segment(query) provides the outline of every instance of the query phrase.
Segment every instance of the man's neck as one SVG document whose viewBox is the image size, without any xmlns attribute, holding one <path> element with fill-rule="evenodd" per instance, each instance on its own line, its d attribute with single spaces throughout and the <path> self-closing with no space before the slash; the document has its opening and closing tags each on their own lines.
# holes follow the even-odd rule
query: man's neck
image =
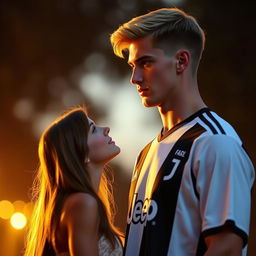
<svg viewBox="0 0 256 256">
<path fill-rule="evenodd" d="M 186 106 L 181 107 L 183 108 L 171 109 L 167 110 L 160 107 L 158 107 L 159 112 L 161 117 L 163 126 L 162 135 L 163 135 L 168 131 L 173 128 L 173 127 L 187 118 L 198 111 L 207 106 L 202 102 L 204 101 L 202 101 L 197 104 Z"/>
<path fill-rule="evenodd" d="M 198 89 L 197 79 L 189 75 L 184 74 L 180 79 L 179 84 L 175 97 L 171 95 L 169 99 L 167 98 L 165 102 L 160 106 L 159 104 L 158 109 L 162 120 L 163 128 L 163 134 L 172 128 L 179 123 L 206 106 L 202 98 Z"/>
</svg>

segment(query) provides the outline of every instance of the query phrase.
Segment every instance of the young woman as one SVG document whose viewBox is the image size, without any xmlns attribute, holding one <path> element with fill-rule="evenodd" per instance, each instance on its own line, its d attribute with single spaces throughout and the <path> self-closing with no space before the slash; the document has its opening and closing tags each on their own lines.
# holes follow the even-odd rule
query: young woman
<svg viewBox="0 0 256 256">
<path fill-rule="evenodd" d="M 120 234 L 113 224 L 114 205 L 111 186 L 111 179 L 109 171 L 104 165 L 120 153 L 120 148 L 115 143 L 109 135 L 110 128 L 97 126 L 92 120 L 88 118 L 85 109 L 81 108 L 75 108 L 59 118 L 42 134 L 39 145 L 39 152 L 40 166 L 33 187 L 34 198 L 36 202 L 26 243 L 25 256 L 49 256 L 54 255 L 87 256 L 101 256 L 106 255 L 117 256 L 122 255 L 122 247 L 120 241 Z"/>
</svg>

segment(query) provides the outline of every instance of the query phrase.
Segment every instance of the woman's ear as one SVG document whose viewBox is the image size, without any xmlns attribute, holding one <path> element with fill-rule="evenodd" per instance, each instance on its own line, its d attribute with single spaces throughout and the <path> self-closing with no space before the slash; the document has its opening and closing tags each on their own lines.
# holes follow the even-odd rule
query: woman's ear
<svg viewBox="0 0 256 256">
<path fill-rule="evenodd" d="M 177 74 L 183 73 L 183 72 L 188 66 L 191 59 L 191 55 L 189 51 L 185 50 L 179 50 L 176 54 L 176 70 Z"/>
<path fill-rule="evenodd" d="M 88 158 L 86 159 L 85 160 L 85 164 L 89 164 L 90 163 L 90 159 Z"/>
</svg>

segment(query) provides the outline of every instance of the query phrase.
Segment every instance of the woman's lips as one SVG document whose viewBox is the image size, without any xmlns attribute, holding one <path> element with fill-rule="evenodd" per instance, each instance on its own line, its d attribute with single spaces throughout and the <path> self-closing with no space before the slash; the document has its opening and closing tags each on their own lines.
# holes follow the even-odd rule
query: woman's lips
<svg viewBox="0 0 256 256">
<path fill-rule="evenodd" d="M 115 144 L 115 140 L 114 142 L 112 139 L 111 137 L 108 143 L 109 144 Z"/>
</svg>

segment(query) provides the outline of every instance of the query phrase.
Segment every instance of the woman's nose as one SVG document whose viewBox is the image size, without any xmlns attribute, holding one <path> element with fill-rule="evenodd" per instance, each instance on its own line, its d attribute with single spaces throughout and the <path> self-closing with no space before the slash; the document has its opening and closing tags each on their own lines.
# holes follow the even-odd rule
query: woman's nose
<svg viewBox="0 0 256 256">
<path fill-rule="evenodd" d="M 104 129 L 104 134 L 106 137 L 109 133 L 110 129 L 111 128 L 107 127 L 102 128 Z"/>
</svg>

